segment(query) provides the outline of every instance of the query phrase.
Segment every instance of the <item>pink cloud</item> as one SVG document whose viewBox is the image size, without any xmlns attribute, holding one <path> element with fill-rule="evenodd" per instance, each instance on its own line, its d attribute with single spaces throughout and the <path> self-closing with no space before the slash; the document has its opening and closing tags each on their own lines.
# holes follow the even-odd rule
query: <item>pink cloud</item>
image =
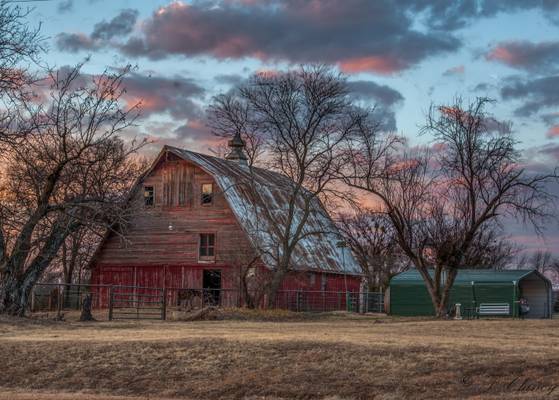
<svg viewBox="0 0 559 400">
<path fill-rule="evenodd" d="M 513 49 L 503 46 L 498 46 L 493 49 L 486 55 L 486 59 L 492 61 L 498 61 L 503 63 L 515 65 L 519 63 L 520 59 L 519 55 L 514 53 Z"/>
<path fill-rule="evenodd" d="M 559 41 L 554 41 L 534 43 L 527 41 L 506 41 L 498 44 L 485 55 L 486 60 L 498 62 L 505 64 L 511 67 L 528 70 L 545 70 L 553 66 L 559 59 Z"/>
<path fill-rule="evenodd" d="M 347 73 L 372 72 L 389 75 L 402 70 L 404 67 L 400 61 L 394 58 L 387 56 L 367 56 L 363 57 L 359 57 L 347 59 L 339 62 L 340 69 L 344 72 Z"/>
<path fill-rule="evenodd" d="M 559 125 L 555 125 L 551 127 L 550 127 L 547 133 L 547 137 L 550 138 L 552 138 L 559 137 Z"/>
</svg>

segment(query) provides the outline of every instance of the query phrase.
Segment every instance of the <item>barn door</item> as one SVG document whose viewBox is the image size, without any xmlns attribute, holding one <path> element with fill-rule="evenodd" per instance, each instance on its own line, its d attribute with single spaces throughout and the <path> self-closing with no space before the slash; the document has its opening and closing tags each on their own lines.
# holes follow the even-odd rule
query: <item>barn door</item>
<svg viewBox="0 0 559 400">
<path fill-rule="evenodd" d="M 220 305 L 221 285 L 221 270 L 203 270 L 203 286 L 205 294 L 205 300 L 212 305 Z"/>
</svg>

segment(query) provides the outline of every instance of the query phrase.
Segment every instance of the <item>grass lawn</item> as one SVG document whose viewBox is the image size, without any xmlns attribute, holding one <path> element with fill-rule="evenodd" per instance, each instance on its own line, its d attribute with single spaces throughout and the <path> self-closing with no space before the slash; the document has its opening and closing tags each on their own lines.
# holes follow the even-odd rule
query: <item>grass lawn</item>
<svg viewBox="0 0 559 400">
<path fill-rule="evenodd" d="M 559 399 L 559 320 L 510 320 L 442 321 L 335 314 L 306 319 L 301 316 L 250 317 L 216 321 L 184 322 L 141 321 L 80 323 L 43 320 L 0 319 L 0 399 L 20 400 L 35 399 L 123 400 L 136 399 L 235 399 L 239 398 L 262 399 L 291 398 L 366 399 L 444 399 L 455 398 L 498 399 Z"/>
</svg>

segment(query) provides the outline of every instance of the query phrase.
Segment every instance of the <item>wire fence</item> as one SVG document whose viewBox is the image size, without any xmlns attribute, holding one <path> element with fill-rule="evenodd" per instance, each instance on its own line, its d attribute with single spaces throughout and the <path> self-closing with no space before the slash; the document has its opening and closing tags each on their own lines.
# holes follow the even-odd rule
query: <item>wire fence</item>
<svg viewBox="0 0 559 400">
<path fill-rule="evenodd" d="M 67 311 L 80 311 L 86 297 L 90 297 L 95 319 L 156 319 L 165 320 L 169 310 L 193 311 L 208 306 L 223 308 L 234 308 L 245 307 L 249 304 L 244 293 L 236 289 L 212 289 L 162 288 L 114 285 L 38 284 L 33 289 L 29 306 L 31 312 L 55 313 L 59 318 Z M 280 309 L 298 312 L 323 312 L 344 311 L 360 313 L 384 313 L 384 295 L 380 292 L 311 291 L 305 290 L 286 290 L 277 292 L 275 300 L 269 303 L 265 297 L 248 294 L 256 299 L 256 307 Z"/>
</svg>

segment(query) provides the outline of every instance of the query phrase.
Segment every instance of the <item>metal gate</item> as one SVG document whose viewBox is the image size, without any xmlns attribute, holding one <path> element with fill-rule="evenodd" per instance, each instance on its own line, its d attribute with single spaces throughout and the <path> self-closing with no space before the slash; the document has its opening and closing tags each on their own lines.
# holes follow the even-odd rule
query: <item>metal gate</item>
<svg viewBox="0 0 559 400">
<path fill-rule="evenodd" d="M 384 294 L 381 292 L 366 292 L 362 294 L 363 298 L 363 312 L 368 313 L 384 313 Z"/>
<path fill-rule="evenodd" d="M 109 296 L 109 320 L 120 319 L 143 319 L 166 320 L 167 297 L 166 288 L 153 288 L 129 286 L 111 286 Z"/>
</svg>

